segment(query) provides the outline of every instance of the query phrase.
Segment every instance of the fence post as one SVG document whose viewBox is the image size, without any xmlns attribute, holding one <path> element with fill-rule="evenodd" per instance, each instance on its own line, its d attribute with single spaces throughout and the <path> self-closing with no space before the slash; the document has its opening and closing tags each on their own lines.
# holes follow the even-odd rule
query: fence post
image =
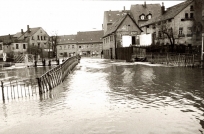
<svg viewBox="0 0 204 134">
<path fill-rule="evenodd" d="M 39 94 L 42 94 L 42 90 L 41 85 L 40 78 L 36 78 L 38 82 L 39 92 Z"/>
<path fill-rule="evenodd" d="M 1 82 L 2 93 L 2 97 L 3 101 L 5 100 L 4 93 L 4 88 L 2 80 Z"/>
</svg>

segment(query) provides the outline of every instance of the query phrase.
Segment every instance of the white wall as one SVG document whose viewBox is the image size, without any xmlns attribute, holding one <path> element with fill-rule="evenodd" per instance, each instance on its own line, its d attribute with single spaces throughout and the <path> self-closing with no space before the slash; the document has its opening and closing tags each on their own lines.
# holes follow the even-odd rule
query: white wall
<svg viewBox="0 0 204 134">
<path fill-rule="evenodd" d="M 130 45 L 131 43 L 132 45 L 132 37 L 130 36 L 122 36 L 122 46 L 125 47 L 129 47 Z"/>
<path fill-rule="evenodd" d="M 148 46 L 152 44 L 152 34 L 141 34 L 143 35 L 139 35 L 140 45 L 143 46 Z"/>
</svg>

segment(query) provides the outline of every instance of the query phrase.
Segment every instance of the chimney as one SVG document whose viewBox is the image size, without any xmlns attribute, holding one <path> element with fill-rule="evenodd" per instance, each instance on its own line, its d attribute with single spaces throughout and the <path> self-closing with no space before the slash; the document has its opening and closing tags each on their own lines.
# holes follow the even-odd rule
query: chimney
<svg viewBox="0 0 204 134">
<path fill-rule="evenodd" d="M 146 9 L 146 1 L 144 1 L 144 6 Z"/>
<path fill-rule="evenodd" d="M 125 10 L 125 5 L 124 7 L 124 12 Z"/>
<path fill-rule="evenodd" d="M 21 34 L 23 34 L 23 29 L 21 29 Z"/>
<path fill-rule="evenodd" d="M 162 3 L 161 10 L 161 14 L 162 16 L 165 12 L 165 7 L 163 2 Z"/>
<path fill-rule="evenodd" d="M 27 27 L 27 31 L 30 32 L 30 29 L 28 24 Z"/>
</svg>

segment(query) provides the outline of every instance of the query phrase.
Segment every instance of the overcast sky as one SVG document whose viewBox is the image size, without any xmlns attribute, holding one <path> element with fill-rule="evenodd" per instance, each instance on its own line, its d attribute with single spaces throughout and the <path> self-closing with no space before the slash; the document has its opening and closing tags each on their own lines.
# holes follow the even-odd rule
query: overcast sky
<svg viewBox="0 0 204 134">
<path fill-rule="evenodd" d="M 34 27 L 42 27 L 49 35 L 53 35 L 55 32 L 59 35 L 64 35 L 75 34 L 79 31 L 83 31 L 102 30 L 103 17 L 104 11 L 113 10 L 123 10 L 124 6 L 126 10 L 129 10 L 131 5 L 138 4 L 142 4 L 145 2 L 143 1 L 100 1 L 74 0 L 70 1 L 66 0 L 0 0 L 0 35 L 15 34 L 16 32 L 20 32 L 21 29 L 26 30 L 28 24 L 31 28 Z M 167 1 L 163 0 L 164 4 L 166 8 L 182 2 L 184 1 Z M 150 4 L 157 3 L 162 4 L 162 1 L 156 1 L 150 0 L 145 3 Z"/>
</svg>

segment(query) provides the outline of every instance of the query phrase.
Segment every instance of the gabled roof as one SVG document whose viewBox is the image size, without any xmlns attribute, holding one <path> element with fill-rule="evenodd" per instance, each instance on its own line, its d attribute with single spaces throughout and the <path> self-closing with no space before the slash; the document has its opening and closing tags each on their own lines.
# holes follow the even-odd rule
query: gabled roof
<svg viewBox="0 0 204 134">
<path fill-rule="evenodd" d="M 36 33 L 41 27 L 37 27 L 35 28 L 28 28 L 30 29 L 29 32 L 27 31 L 22 35 L 18 38 L 20 39 L 22 36 L 29 37 Z"/>
<path fill-rule="evenodd" d="M 147 14 L 151 13 L 153 16 L 157 16 L 161 14 L 161 5 L 159 4 L 137 4 L 135 5 L 131 5 L 131 6 L 130 10 L 132 14 L 131 15 L 133 16 L 135 20 L 138 20 L 140 15 L 143 14 L 147 15 Z"/>
<path fill-rule="evenodd" d="M 130 10 L 120 10 L 122 11 L 119 10 L 117 11 L 105 11 L 104 14 L 104 18 L 105 16 L 107 20 L 107 24 L 109 22 L 114 22 L 120 18 L 124 13 L 130 12 Z"/>
<path fill-rule="evenodd" d="M 109 35 L 110 34 L 114 33 L 119 27 L 126 18 L 128 15 L 134 23 L 138 28 L 139 29 L 142 31 L 137 24 L 133 18 L 127 13 L 127 14 L 118 19 L 107 31 L 104 35 L 103 37 L 105 37 Z"/>
<path fill-rule="evenodd" d="M 175 17 L 177 15 L 188 6 L 194 1 L 192 0 L 188 0 L 186 1 L 171 7 L 167 9 L 163 15 L 154 17 L 142 25 L 143 26 L 144 26 L 156 23 L 157 22 L 166 20 L 171 19 Z"/>
<path fill-rule="evenodd" d="M 81 32 L 77 32 L 77 43 L 91 43 L 98 42 L 102 42 L 103 32 L 105 31 L 101 30 L 99 31 L 89 31 Z"/>
<path fill-rule="evenodd" d="M 23 35 L 22 34 L 21 32 L 16 32 L 18 33 L 14 34 L 13 38 L 14 37 L 18 38 Z"/>
<path fill-rule="evenodd" d="M 72 43 L 76 43 L 76 39 L 77 35 L 63 35 L 61 36 L 57 36 L 57 44 L 65 44 Z"/>
</svg>

